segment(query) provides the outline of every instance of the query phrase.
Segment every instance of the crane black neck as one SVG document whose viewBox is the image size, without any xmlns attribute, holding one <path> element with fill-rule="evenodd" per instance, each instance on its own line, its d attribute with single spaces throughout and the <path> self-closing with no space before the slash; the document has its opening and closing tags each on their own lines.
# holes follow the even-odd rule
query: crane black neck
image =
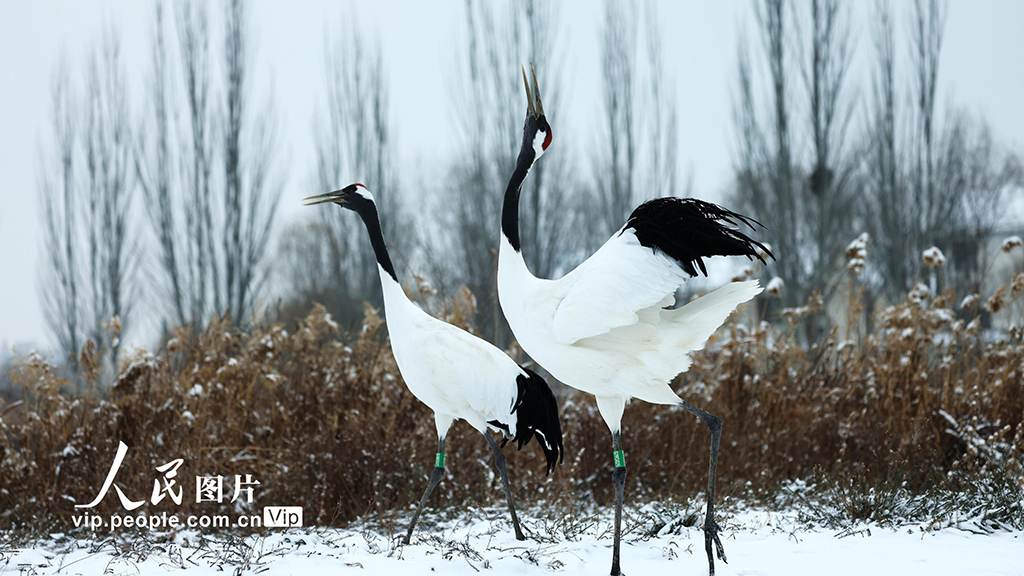
<svg viewBox="0 0 1024 576">
<path fill-rule="evenodd" d="M 512 247 L 517 252 L 521 252 L 521 246 L 519 232 L 519 201 L 522 185 L 535 159 L 535 153 L 532 147 L 524 143 L 517 160 L 517 165 L 505 191 L 502 213 L 502 231 Z"/>
<path fill-rule="evenodd" d="M 381 268 L 397 282 L 398 280 L 384 240 L 375 203 L 371 201 L 359 199 L 361 201 L 354 202 L 349 206 L 353 211 L 357 212 L 365 224 L 376 259 Z"/>
</svg>

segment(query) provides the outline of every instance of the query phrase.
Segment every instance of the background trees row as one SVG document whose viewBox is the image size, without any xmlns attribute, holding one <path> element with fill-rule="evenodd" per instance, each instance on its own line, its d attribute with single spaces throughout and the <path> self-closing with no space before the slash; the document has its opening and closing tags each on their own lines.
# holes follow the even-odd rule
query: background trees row
<svg viewBox="0 0 1024 576">
<path fill-rule="evenodd" d="M 116 31 L 108 28 L 85 59 L 83 89 L 73 80 L 67 59 L 56 67 L 53 84 L 53 148 L 45 151 L 40 186 L 46 232 L 40 289 L 55 342 L 73 370 L 76 353 L 87 341 L 103 350 L 111 367 L 119 360 L 119 335 L 137 325 L 142 307 L 165 328 L 202 325 L 225 312 L 244 327 L 261 308 L 280 321 L 305 315 L 314 301 L 323 303 L 345 326 L 362 317 L 362 301 L 380 304 L 376 265 L 358 219 L 343 210 L 318 210 L 279 233 L 273 262 L 268 260 L 277 201 L 286 178 L 298 178 L 315 190 L 329 190 L 359 178 L 373 190 L 396 261 L 430 306 L 442 306 L 464 285 L 476 298 L 474 329 L 504 346 L 511 341 L 496 304 L 494 284 L 501 193 L 518 151 L 523 109 L 523 90 L 510 71 L 520 60 L 536 63 L 547 109 L 557 115 L 567 97 L 561 4 L 536 0 L 501 3 L 465 0 L 464 41 L 453 56 L 456 155 L 442 160 L 443 183 L 411 186 L 412 177 L 400 177 L 385 60 L 379 41 L 352 16 L 325 28 L 322 84 L 323 104 L 312 115 L 317 164 L 309 174 L 286 174 L 282 164 L 272 90 L 254 86 L 255 53 L 247 2 L 227 0 L 216 8 L 202 2 L 155 3 L 143 110 L 132 111 Z M 982 243 L 990 236 L 1008 191 L 1020 189 L 1021 161 L 995 141 L 984 119 L 968 115 L 952 102 L 942 115 L 936 103 L 946 7 L 937 0 L 916 0 L 912 5 L 877 3 L 863 32 L 852 25 L 852 3 L 839 0 L 751 0 L 752 36 L 740 34 L 734 101 L 734 173 L 725 198 L 684 186 L 677 165 L 676 77 L 664 66 L 661 34 L 672 26 L 659 21 L 654 3 L 604 2 L 597 31 L 601 72 L 599 121 L 584 135 L 555 130 L 558 143 L 532 172 L 521 201 L 524 253 L 533 272 L 556 277 L 586 257 L 619 226 L 636 203 L 655 195 L 700 195 L 741 208 L 769 226 L 764 233 L 779 258 L 765 273 L 783 279 L 782 306 L 798 305 L 816 290 L 828 298 L 843 289 L 845 244 L 865 230 L 876 247 L 863 280 L 873 296 L 895 300 L 915 283 L 921 250 L 937 244 L 952 261 L 940 281 L 964 291 L 979 291 L 986 264 Z M 871 69 L 858 77 L 850 65 L 857 51 L 867 53 Z M 210 9 L 223 9 L 223 26 L 211 27 Z"/>
<path fill-rule="evenodd" d="M 936 245 L 951 259 L 944 279 L 960 293 L 980 292 L 987 265 L 984 244 L 999 220 L 1000 207 L 1022 184 L 1021 158 L 995 143 L 985 119 L 971 116 L 952 101 L 940 119 L 937 105 L 939 66 L 947 8 L 940 0 L 916 0 L 911 4 L 876 3 L 868 26 L 870 70 L 865 79 L 849 75 L 856 39 L 851 22 L 852 3 L 835 0 L 757 0 L 753 3 L 760 49 L 755 51 L 740 40 L 735 129 L 737 143 L 735 192 L 738 203 L 771 227 L 767 234 L 780 258 L 769 268 L 785 281 L 784 305 L 800 304 L 815 290 L 829 298 L 844 282 L 843 246 L 864 230 L 869 233 L 875 247 L 865 280 L 873 296 L 898 301 L 916 282 L 923 250 Z M 906 6 L 905 14 L 897 14 L 894 8 Z M 761 70 L 767 82 L 757 83 Z M 896 30 L 907 30 L 898 41 Z"/>
<path fill-rule="evenodd" d="M 87 56 L 84 92 L 78 90 L 66 59 L 59 64 L 52 80 L 54 149 L 45 152 L 40 188 L 44 211 L 46 264 L 40 284 L 47 321 L 63 357 L 75 368 L 77 352 L 85 343 L 96 348 L 111 368 L 117 365 L 122 334 L 135 326 L 141 303 L 156 308 L 150 317 L 168 329 L 173 326 L 203 326 L 213 315 L 228 314 L 243 326 L 250 322 L 268 270 L 261 266 L 272 233 L 273 213 L 283 182 L 276 151 L 277 135 L 272 100 L 261 103 L 252 86 L 253 50 L 247 5 L 241 0 L 225 1 L 222 31 L 211 31 L 208 4 L 185 1 L 173 5 L 173 27 L 162 1 L 155 4 L 145 109 L 136 115 L 131 109 L 117 30 L 107 27 Z M 213 58 L 220 58 L 220 78 L 214 76 Z"/>
<path fill-rule="evenodd" d="M 77 369 L 76 354 L 86 342 L 107 348 L 112 362 L 116 362 L 120 348 L 120 332 L 131 319 L 137 299 L 137 284 L 132 281 L 138 270 L 138 252 L 134 249 L 135 232 L 129 220 L 135 184 L 132 166 L 132 137 L 119 39 L 109 28 L 86 58 L 85 89 L 79 94 L 74 91 L 66 62 L 59 63 L 52 82 L 52 126 L 54 149 L 42 159 L 41 188 L 45 264 L 40 282 L 45 316 L 61 351 L 70 359 L 71 369 Z"/>
<path fill-rule="evenodd" d="M 511 337 L 498 308 L 494 281 L 498 239 L 495 224 L 503 191 L 521 143 L 524 94 L 516 76 L 510 77 L 509 62 L 528 60 L 536 65 L 547 109 L 560 111 L 567 91 L 564 60 L 557 47 L 562 18 L 558 3 L 529 0 L 504 4 L 467 0 L 464 9 L 465 49 L 456 55 L 453 126 L 458 151 L 444 169 L 443 190 L 431 184 L 426 217 L 413 220 L 395 171 L 387 88 L 380 46 L 355 26 L 343 26 L 343 41 L 325 40 L 325 83 L 328 113 L 318 112 L 316 190 L 337 187 L 347 173 L 365 175 L 381 208 L 383 226 L 391 247 L 414 272 L 430 278 L 428 293 L 438 292 L 440 306 L 463 285 L 475 296 L 475 330 L 506 346 Z M 574 155 L 571 143 L 551 148 L 545 161 L 537 164 L 523 190 L 522 239 L 528 264 L 538 276 L 559 275 L 583 259 L 620 224 L 641 196 L 640 190 L 661 189 L 676 193 L 676 124 L 672 90 L 661 62 L 661 44 L 654 6 L 606 2 L 600 35 L 602 48 L 602 119 L 596 135 L 598 160 L 591 162 Z M 281 260 L 287 263 L 288 277 L 299 279 L 292 303 L 281 310 L 288 316 L 305 315 L 312 300 L 323 302 L 336 317 L 347 323 L 361 317 L 363 299 L 380 304 L 376 265 L 356 216 L 338 210 L 321 212 L 314 223 L 300 223 L 286 230 Z M 560 142 L 572 136 L 559 132 Z"/>
</svg>

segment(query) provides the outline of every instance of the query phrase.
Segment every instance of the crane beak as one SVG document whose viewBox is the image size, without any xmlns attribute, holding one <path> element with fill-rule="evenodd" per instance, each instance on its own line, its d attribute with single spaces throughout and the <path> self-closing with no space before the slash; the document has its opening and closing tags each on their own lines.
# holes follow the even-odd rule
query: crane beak
<svg viewBox="0 0 1024 576">
<path fill-rule="evenodd" d="M 523 79 L 528 102 L 528 113 L 534 117 L 544 116 L 544 112 L 540 96 L 536 73 L 533 65 L 531 62 L 531 71 L 533 82 L 533 88 L 532 92 L 524 66 L 522 67 Z"/>
<path fill-rule="evenodd" d="M 537 76 L 533 65 L 531 61 L 531 70 L 533 82 L 533 91 L 534 97 L 536 101 L 536 109 L 540 117 L 545 115 L 543 107 L 541 100 Z"/>
<path fill-rule="evenodd" d="M 331 203 L 336 202 L 340 204 L 343 203 L 345 195 L 343 190 L 338 190 L 329 193 L 307 197 L 303 199 L 304 206 L 309 206 L 327 203 Z"/>
<path fill-rule="evenodd" d="M 528 103 L 528 114 L 535 117 L 536 115 L 535 109 L 529 83 L 525 69 L 525 65 L 522 68 L 523 79 Z M 532 70 L 532 63 L 531 68 Z"/>
</svg>

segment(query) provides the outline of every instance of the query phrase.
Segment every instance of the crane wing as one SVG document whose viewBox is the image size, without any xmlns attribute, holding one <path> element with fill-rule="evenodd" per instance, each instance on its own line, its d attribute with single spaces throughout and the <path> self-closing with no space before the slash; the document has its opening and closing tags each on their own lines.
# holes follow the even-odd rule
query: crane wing
<svg viewBox="0 0 1024 576">
<path fill-rule="evenodd" d="M 702 259 L 713 256 L 744 256 L 750 260 L 756 258 L 766 264 L 765 257 L 775 258 L 766 246 L 752 239 L 733 226 L 746 226 L 753 230 L 756 225 L 760 225 L 757 221 L 712 203 L 692 198 L 663 197 L 646 201 L 632 212 L 624 228 L 634 229 L 641 244 L 648 247 L 656 247 L 678 262 L 689 276 L 698 276 L 698 271 L 705 276 L 708 275 Z"/>
<path fill-rule="evenodd" d="M 553 320 L 553 333 L 558 341 L 571 344 L 581 339 L 603 334 L 617 327 L 632 325 L 638 321 L 637 311 L 656 305 L 672 297 L 686 277 L 681 267 L 673 260 L 660 251 L 641 245 L 633 229 L 623 229 L 606 242 L 602 247 L 578 267 L 557 282 L 563 285 L 564 295 L 556 309 Z"/>
<path fill-rule="evenodd" d="M 765 262 L 765 256 L 773 257 L 769 249 L 731 226 L 745 225 L 753 229 L 758 223 L 754 220 L 711 203 L 695 199 L 667 197 L 646 201 L 633 211 L 624 227 L 590 258 L 562 279 L 564 295 L 555 312 L 553 326 L 555 338 L 567 344 L 605 333 L 614 328 L 635 324 L 639 319 L 637 312 L 656 305 L 665 306 L 671 303 L 669 299 L 687 276 L 706 275 L 703 257 L 738 255 Z"/>
</svg>

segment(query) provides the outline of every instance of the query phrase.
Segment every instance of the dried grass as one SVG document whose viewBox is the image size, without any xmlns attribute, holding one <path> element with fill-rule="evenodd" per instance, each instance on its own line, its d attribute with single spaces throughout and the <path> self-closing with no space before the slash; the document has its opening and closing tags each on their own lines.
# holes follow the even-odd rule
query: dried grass
<svg viewBox="0 0 1024 576">
<path fill-rule="evenodd" d="M 425 485 L 436 447 L 431 413 L 402 384 L 377 312 L 367 307 L 362 328 L 344 335 L 319 306 L 292 331 L 278 325 L 243 332 L 221 319 L 197 335 L 181 329 L 158 356 L 143 354 L 128 362 L 110 387 L 96 380 L 81 397 L 48 360 L 32 355 L 15 368 L 13 378 L 21 398 L 0 405 L 0 526 L 39 532 L 69 528 L 74 503 L 90 502 L 104 481 L 119 440 L 131 446 L 116 483 L 134 499 L 149 499 L 159 464 L 183 457 L 178 477 L 185 485 L 185 502 L 146 504 L 147 513 L 234 514 L 246 508 L 194 502 L 194 476 L 219 474 L 229 478 L 224 492 L 231 495 L 233 474 L 252 474 L 259 482 L 256 505 L 302 505 L 307 526 L 343 523 L 366 514 L 383 518 L 414 504 Z M 756 306 L 735 315 L 675 385 L 680 395 L 724 419 L 719 485 L 723 492 L 772 494 L 792 479 L 807 479 L 827 488 L 833 511 L 852 520 L 880 515 L 885 499 L 864 494 L 967 493 L 996 478 L 1002 484 L 987 498 L 993 508 L 1012 502 L 1000 521 L 1024 527 L 1020 504 L 1024 442 L 1024 349 L 1019 330 L 996 340 L 981 337 L 976 307 L 953 311 L 954 295 L 916 296 L 876 314 L 873 332 L 858 340 L 840 339 L 835 330 L 808 348 L 797 343 L 802 315 L 821 313 L 818 300 L 783 315 L 790 323 L 778 329 L 754 317 Z M 560 387 L 566 460 L 548 479 L 543 475 L 543 457 L 534 446 L 509 456 L 513 484 L 521 503 L 544 502 L 561 511 L 611 502 L 611 439 L 591 397 Z M 629 465 L 629 501 L 692 497 L 705 487 L 709 434 L 698 421 L 682 411 L 637 402 L 627 408 L 622 435 Z M 455 424 L 447 442 L 449 471 L 431 503 L 454 509 L 502 501 L 487 444 L 465 423 Z M 465 294 L 445 304 L 447 319 L 464 325 L 473 296 Z M 93 512 L 108 514 L 123 512 L 113 492 Z M 85 350 L 81 366 L 88 366 L 95 351 Z"/>
</svg>

